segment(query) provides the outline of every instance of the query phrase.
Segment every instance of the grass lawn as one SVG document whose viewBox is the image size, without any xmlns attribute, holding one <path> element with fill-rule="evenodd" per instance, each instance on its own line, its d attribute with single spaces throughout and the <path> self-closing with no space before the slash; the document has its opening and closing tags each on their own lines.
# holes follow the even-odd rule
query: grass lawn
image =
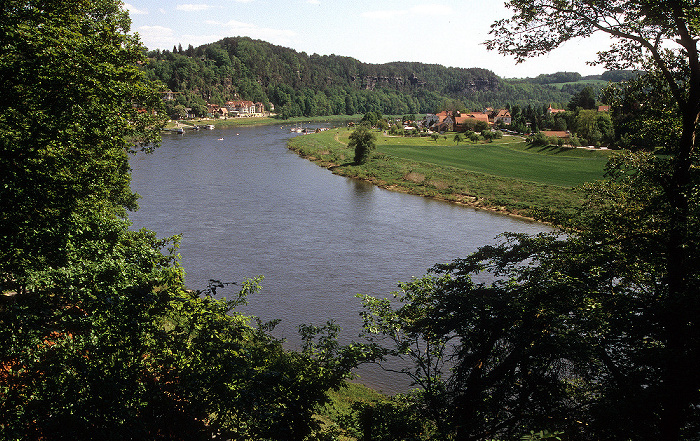
<svg viewBox="0 0 700 441">
<path fill-rule="evenodd" d="M 452 141 L 453 135 L 442 136 L 437 141 L 427 138 L 390 137 L 377 134 L 377 149 L 367 163 L 359 165 L 353 163 L 354 151 L 347 146 L 350 129 L 338 129 L 317 134 L 293 138 L 289 142 L 289 148 L 340 175 L 366 180 L 385 188 L 529 217 L 547 217 L 551 214 L 569 216 L 582 205 L 583 197 L 571 187 L 602 178 L 604 166 L 611 152 L 553 147 L 543 148 L 528 147 L 522 138 L 507 136 L 492 143 L 478 142 L 465 142 L 458 145 Z"/>
<path fill-rule="evenodd" d="M 447 167 L 452 167 L 468 171 L 512 178 L 520 180 L 565 187 L 572 187 L 601 178 L 608 156 L 600 152 L 590 152 L 579 149 L 541 148 L 529 148 L 521 138 L 507 136 L 492 143 L 461 143 L 457 146 L 448 135 L 448 140 L 440 138 L 437 142 L 423 138 L 397 138 L 379 137 L 376 151 L 411 161 L 425 162 Z"/>
</svg>

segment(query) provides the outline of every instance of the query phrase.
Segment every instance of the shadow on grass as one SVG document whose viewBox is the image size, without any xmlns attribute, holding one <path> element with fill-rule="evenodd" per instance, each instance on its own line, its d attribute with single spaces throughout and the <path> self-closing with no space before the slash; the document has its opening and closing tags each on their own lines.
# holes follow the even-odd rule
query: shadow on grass
<svg viewBox="0 0 700 441">
<path fill-rule="evenodd" d="M 531 144 L 527 146 L 526 150 L 530 150 L 537 149 L 537 152 L 540 153 L 558 154 L 566 152 L 570 152 L 574 147 L 552 146 L 554 145 L 542 146 L 536 146 Z"/>
</svg>

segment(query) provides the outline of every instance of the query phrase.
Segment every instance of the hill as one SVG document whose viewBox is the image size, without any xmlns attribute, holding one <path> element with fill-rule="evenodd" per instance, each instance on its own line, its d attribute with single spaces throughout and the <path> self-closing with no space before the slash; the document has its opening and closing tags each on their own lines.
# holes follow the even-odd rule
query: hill
<svg viewBox="0 0 700 441">
<path fill-rule="evenodd" d="M 541 79 L 504 80 L 489 70 L 478 68 L 458 68 L 414 62 L 395 62 L 383 64 L 368 64 L 347 56 L 308 54 L 246 37 L 234 37 L 197 47 L 175 48 L 171 51 L 150 51 L 146 68 L 150 76 L 163 82 L 167 88 L 176 93 L 178 104 L 191 108 L 196 115 L 205 115 L 207 102 L 222 105 L 230 99 L 242 99 L 264 103 L 267 109 L 273 108 L 283 117 L 365 113 L 371 111 L 386 114 L 432 113 L 443 109 L 481 110 L 485 107 L 502 107 L 508 104 L 521 106 L 568 102 L 576 90 L 559 87 Z M 564 79 L 573 80 L 571 74 Z"/>
</svg>

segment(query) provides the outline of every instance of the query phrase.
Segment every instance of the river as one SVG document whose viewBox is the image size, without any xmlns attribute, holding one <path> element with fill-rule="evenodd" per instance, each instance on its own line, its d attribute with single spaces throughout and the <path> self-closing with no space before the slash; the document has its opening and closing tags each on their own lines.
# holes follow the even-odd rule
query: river
<svg viewBox="0 0 700 441">
<path fill-rule="evenodd" d="M 188 288 L 204 289 L 209 279 L 234 282 L 264 274 L 261 292 L 251 297 L 245 311 L 264 320 L 281 319 L 273 334 L 294 344 L 298 325 L 304 323 L 320 325 L 332 319 L 343 328 L 342 340 L 357 339 L 361 326 L 359 293 L 386 297 L 397 288 L 398 282 L 421 276 L 436 263 L 445 263 L 468 254 L 483 245 L 494 243 L 496 236 L 505 231 L 535 233 L 544 230 L 543 225 L 490 212 L 382 189 L 367 183 L 337 176 L 286 149 L 286 141 L 292 135 L 288 126 L 243 127 L 165 135 L 161 146 L 153 154 L 138 154 L 132 158 L 132 189 L 141 195 L 139 211 L 129 214 L 136 228 L 145 227 L 157 232 L 160 237 L 182 234 L 180 251 Z M 389 393 L 405 390 L 405 382 L 377 369 L 362 369 L 361 382 Z M 219 291 L 224 295 L 233 296 L 235 287 Z"/>
</svg>

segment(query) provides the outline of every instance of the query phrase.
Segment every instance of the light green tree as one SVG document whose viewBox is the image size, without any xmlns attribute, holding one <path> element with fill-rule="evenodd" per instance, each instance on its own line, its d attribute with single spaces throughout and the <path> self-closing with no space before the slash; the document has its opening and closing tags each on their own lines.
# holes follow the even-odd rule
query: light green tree
<svg viewBox="0 0 700 441">
<path fill-rule="evenodd" d="M 3 214 L 0 218 L 0 282 L 6 290 L 10 285 L 21 291 L 25 289 L 34 272 L 66 264 L 67 239 L 81 232 L 80 219 L 85 212 L 101 209 L 116 215 L 125 215 L 125 209 L 135 208 L 137 196 L 129 188 L 128 151 L 148 149 L 150 144 L 158 140 L 163 117 L 158 86 L 146 80 L 138 64 L 144 61 L 142 49 L 136 37 L 127 34 L 129 18 L 115 2 L 48 2 L 42 5 L 17 1 L 2 2 L 0 73 L 0 169 L 3 183 L 0 192 Z"/>
</svg>

